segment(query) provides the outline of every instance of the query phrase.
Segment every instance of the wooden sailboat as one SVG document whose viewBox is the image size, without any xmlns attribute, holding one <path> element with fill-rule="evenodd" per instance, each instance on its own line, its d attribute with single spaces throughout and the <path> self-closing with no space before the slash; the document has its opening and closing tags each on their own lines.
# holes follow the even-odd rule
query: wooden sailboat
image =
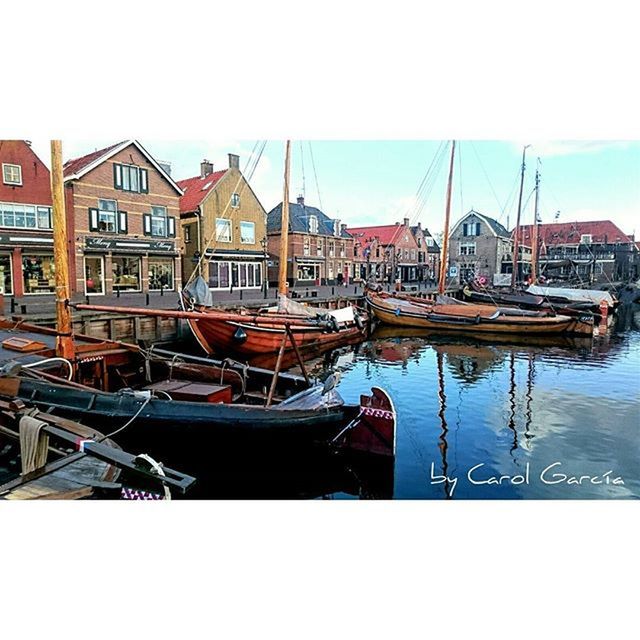
<svg viewBox="0 0 640 640">
<path fill-rule="evenodd" d="M 90 417 L 91 422 L 127 446 L 143 448 L 173 464 L 179 459 L 190 473 L 196 466 L 197 458 L 224 441 L 250 447 L 259 444 L 296 445 L 318 441 L 352 449 L 389 456 L 395 453 L 395 413 L 392 402 L 383 390 L 374 388 L 370 396 L 362 396 L 359 404 L 346 404 L 329 380 L 322 385 L 310 380 L 303 368 L 303 376 L 252 367 L 228 360 L 217 361 L 72 334 L 65 251 L 56 244 L 56 299 L 58 314 L 57 330 L 0 319 L 0 376 L 14 385 L 12 395 L 42 410 L 55 411 L 56 415 L 78 420 Z M 54 219 L 56 238 L 65 236 L 64 199 L 54 197 Z M 54 159 L 52 169 L 54 188 L 57 180 L 61 180 L 61 163 Z M 298 318 L 289 317 L 284 336 L 290 336 Z"/>
<path fill-rule="evenodd" d="M 393 326 L 413 327 L 460 332 L 479 333 L 546 334 L 565 333 L 588 335 L 593 334 L 593 317 L 572 317 L 550 313 L 546 311 L 521 311 L 503 306 L 469 303 L 461 303 L 456 300 L 444 298 L 448 259 L 449 225 L 455 149 L 455 141 L 452 141 L 450 165 L 446 199 L 445 224 L 438 292 L 440 297 L 434 302 L 404 294 L 387 294 L 380 291 L 368 290 L 366 296 L 368 306 L 378 319 Z M 514 256 L 517 256 L 517 246 L 514 250 Z"/>
</svg>

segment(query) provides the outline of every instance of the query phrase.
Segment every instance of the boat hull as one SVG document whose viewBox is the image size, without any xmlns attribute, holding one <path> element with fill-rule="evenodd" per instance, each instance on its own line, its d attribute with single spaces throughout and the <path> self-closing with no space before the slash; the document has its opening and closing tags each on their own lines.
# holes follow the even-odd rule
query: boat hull
<svg viewBox="0 0 640 640">
<path fill-rule="evenodd" d="M 572 318 L 564 316 L 550 316 L 540 317 L 503 315 L 494 308 L 484 305 L 420 305 L 389 297 L 383 297 L 373 294 L 367 294 L 367 303 L 377 319 L 391 326 L 412 327 L 470 333 L 491 333 L 532 334 L 541 335 L 558 334 L 593 335 L 593 321 L 588 318 Z"/>
</svg>

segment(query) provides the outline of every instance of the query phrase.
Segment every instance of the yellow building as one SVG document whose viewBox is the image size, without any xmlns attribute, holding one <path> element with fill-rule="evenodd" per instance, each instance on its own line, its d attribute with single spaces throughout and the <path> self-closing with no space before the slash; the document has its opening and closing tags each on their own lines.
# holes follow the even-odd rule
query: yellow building
<svg viewBox="0 0 640 640">
<path fill-rule="evenodd" d="M 239 169 L 239 156 L 229 153 L 229 167 L 215 172 L 213 164 L 206 160 L 201 163 L 200 175 L 177 182 L 184 193 L 180 200 L 180 221 L 185 250 L 183 261 L 183 276 L 186 283 L 194 270 L 198 268 L 212 290 L 260 288 L 264 283 L 266 262 L 266 212 Z"/>
</svg>

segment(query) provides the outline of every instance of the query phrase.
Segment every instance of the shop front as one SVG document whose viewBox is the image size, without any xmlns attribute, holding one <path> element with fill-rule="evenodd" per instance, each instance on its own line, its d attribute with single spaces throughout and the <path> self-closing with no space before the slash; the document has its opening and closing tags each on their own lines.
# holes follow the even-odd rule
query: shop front
<svg viewBox="0 0 640 640">
<path fill-rule="evenodd" d="M 208 280 L 210 289 L 214 290 L 237 289 L 260 289 L 264 283 L 264 253 L 251 251 L 243 252 L 227 252 L 221 251 L 207 252 L 208 262 Z"/>
<path fill-rule="evenodd" d="M 51 295 L 55 293 L 55 268 L 53 256 L 53 240 L 51 236 L 38 236 L 25 233 L 0 235 L 0 294 L 21 297 L 25 295 Z"/>
<path fill-rule="evenodd" d="M 178 257 L 174 241 L 131 241 L 108 238 L 87 237 L 85 241 L 84 254 L 84 293 L 88 295 L 97 295 L 162 291 L 174 291 L 179 280 Z"/>
<path fill-rule="evenodd" d="M 296 257 L 295 268 L 295 283 L 304 285 L 317 284 L 321 283 L 322 273 L 322 264 L 324 263 L 324 259 L 319 259 L 311 258 L 304 256 L 306 257 Z"/>
</svg>

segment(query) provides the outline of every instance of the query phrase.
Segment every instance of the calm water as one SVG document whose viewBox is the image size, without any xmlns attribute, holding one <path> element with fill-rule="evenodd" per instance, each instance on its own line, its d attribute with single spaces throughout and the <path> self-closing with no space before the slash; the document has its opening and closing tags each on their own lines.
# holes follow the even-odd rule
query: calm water
<svg viewBox="0 0 640 640">
<path fill-rule="evenodd" d="M 393 398 L 398 414 L 397 455 L 395 460 L 393 498 L 460 499 L 591 499 L 640 497 L 640 331 L 598 337 L 595 341 L 523 345 L 487 343 L 456 337 L 422 337 L 385 328 L 357 351 L 337 359 L 343 374 L 339 389 L 346 401 L 354 401 L 373 384 L 385 387 Z M 613 482 L 619 477 L 624 484 Z"/>
</svg>

